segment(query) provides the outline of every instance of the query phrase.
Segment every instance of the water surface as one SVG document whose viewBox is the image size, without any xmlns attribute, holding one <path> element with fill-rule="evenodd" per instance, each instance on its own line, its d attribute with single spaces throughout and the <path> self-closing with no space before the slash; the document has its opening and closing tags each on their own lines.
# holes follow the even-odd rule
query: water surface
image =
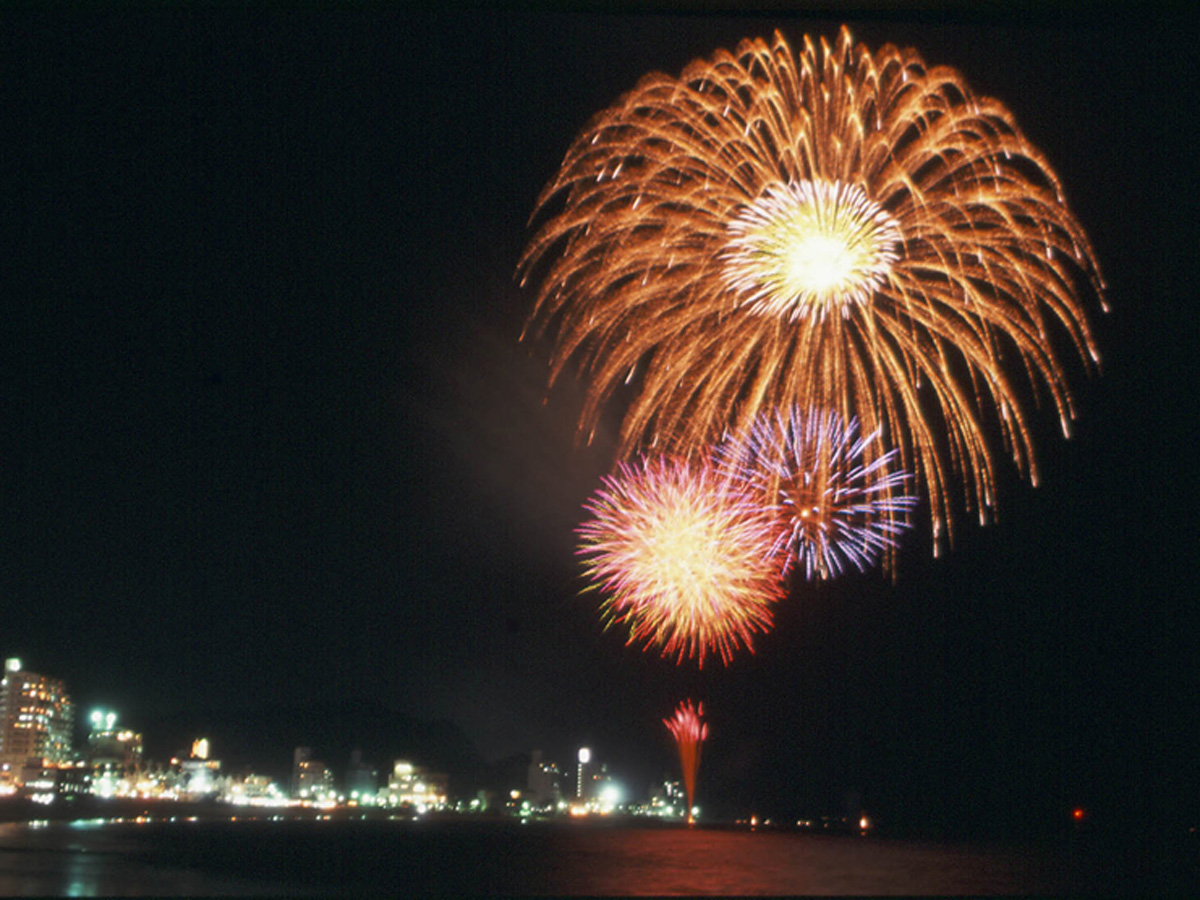
<svg viewBox="0 0 1200 900">
<path fill-rule="evenodd" d="M 239 819 L 235 821 L 128 821 L 102 824 L 62 823 L 0 825 L 0 895 L 98 896 L 427 895 L 975 895 L 1123 893 L 1132 885 L 1113 860 L 1086 847 L 1057 844 L 1028 846 L 939 842 L 744 829 L 649 827 L 569 821 L 549 823 Z"/>
</svg>

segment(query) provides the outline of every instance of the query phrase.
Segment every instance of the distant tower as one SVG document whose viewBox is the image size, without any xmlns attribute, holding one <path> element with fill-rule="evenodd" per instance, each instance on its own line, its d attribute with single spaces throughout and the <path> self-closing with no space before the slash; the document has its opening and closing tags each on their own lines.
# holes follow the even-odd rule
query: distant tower
<svg viewBox="0 0 1200 900">
<path fill-rule="evenodd" d="M 10 658 L 5 661 L 4 676 L 0 683 L 0 763 L 18 771 L 30 757 L 52 764 L 68 763 L 72 757 L 73 706 L 62 681 L 23 670 L 20 659 Z"/>
<path fill-rule="evenodd" d="M 591 759 L 591 753 L 590 749 L 586 747 L 581 747 L 578 752 L 577 783 L 576 797 L 580 800 L 584 799 L 584 776 L 585 768 Z"/>
</svg>

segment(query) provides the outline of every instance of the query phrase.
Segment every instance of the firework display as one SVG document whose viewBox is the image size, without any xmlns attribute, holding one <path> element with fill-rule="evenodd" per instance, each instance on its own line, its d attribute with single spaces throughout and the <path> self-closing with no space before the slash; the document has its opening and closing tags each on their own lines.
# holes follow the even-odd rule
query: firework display
<svg viewBox="0 0 1200 900">
<path fill-rule="evenodd" d="M 580 427 L 590 432 L 607 400 L 627 381 L 634 391 L 620 428 L 623 457 L 650 450 L 692 455 L 778 410 L 818 407 L 859 423 L 865 435 L 887 434 L 927 494 L 935 537 L 949 530 L 952 476 L 960 476 L 965 503 L 983 518 L 993 503 L 996 442 L 1036 482 L 1028 407 L 1034 397 L 1047 397 L 1066 432 L 1074 414 L 1061 356 L 1066 345 L 1090 367 L 1099 358 L 1080 296 L 1104 288 L 1090 242 L 1064 201 L 1059 179 L 1000 102 L 975 95 L 954 69 L 928 66 L 914 50 L 856 46 L 844 27 L 833 45 L 806 38 L 797 54 L 779 33 L 692 63 L 677 77 L 654 73 L 585 126 L 536 204 L 537 229 L 518 266 L 522 278 L 539 284 L 530 329 L 554 335 L 551 380 L 574 361 L 589 383 Z M 888 450 L 868 441 L 860 448 L 864 466 L 882 460 Z M 831 558 L 814 549 L 813 571 L 836 571 Z"/>
<path fill-rule="evenodd" d="M 681 763 L 682 775 L 688 805 L 687 820 L 689 824 L 694 822 L 694 802 L 696 778 L 700 762 L 701 746 L 708 736 L 708 725 L 702 721 L 703 713 L 703 703 L 693 705 L 691 699 L 680 703 L 673 716 L 663 721 L 676 741 Z"/>
<path fill-rule="evenodd" d="M 827 579 L 840 574 L 847 563 L 863 572 L 896 548 L 898 535 L 905 530 L 917 498 L 903 493 L 911 476 L 893 467 L 897 454 L 894 450 L 870 460 L 867 448 L 875 443 L 877 435 L 860 436 L 856 421 L 844 422 L 835 411 L 801 413 L 800 409 L 763 415 L 746 434 L 722 445 L 717 452 L 723 472 L 750 485 L 761 498 L 760 502 L 784 518 L 790 537 L 789 564 L 801 562 L 806 579 Z"/>
<path fill-rule="evenodd" d="M 661 647 L 663 656 L 696 657 L 701 667 L 707 654 L 714 651 L 728 664 L 735 649 L 744 646 L 752 650 L 752 634 L 768 630 L 772 620 L 772 606 L 782 598 L 787 545 L 783 522 L 742 487 L 720 475 L 711 461 L 691 462 L 677 458 L 652 457 L 635 464 L 621 463 L 617 475 L 608 477 L 584 507 L 593 517 L 579 527 L 580 553 L 593 586 L 607 594 L 601 609 L 607 625 L 621 623 L 629 627 L 629 642 Z"/>
</svg>

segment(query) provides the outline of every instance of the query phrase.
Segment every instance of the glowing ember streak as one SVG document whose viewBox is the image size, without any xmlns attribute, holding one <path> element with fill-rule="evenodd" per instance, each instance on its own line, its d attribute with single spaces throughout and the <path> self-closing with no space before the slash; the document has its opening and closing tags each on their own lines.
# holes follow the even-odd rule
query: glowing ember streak
<svg viewBox="0 0 1200 900">
<path fill-rule="evenodd" d="M 1059 179 L 1000 102 L 974 95 L 954 69 L 927 66 L 915 50 L 857 47 L 844 27 L 833 45 L 805 38 L 798 55 L 779 34 L 691 63 L 678 78 L 656 72 L 590 120 L 535 206 L 540 223 L 518 266 L 522 278 L 540 284 L 530 326 L 555 335 L 551 381 L 573 360 L 587 375 L 590 390 L 579 424 L 590 433 L 606 400 L 629 379 L 634 392 L 620 428 L 626 458 L 647 447 L 692 456 L 729 433 L 743 432 L 765 411 L 815 406 L 858 420 L 865 434 L 886 433 L 896 440 L 902 462 L 929 491 L 935 536 L 948 527 L 951 468 L 964 478 L 964 497 L 983 519 L 994 501 L 993 429 L 1020 469 L 1037 481 L 1026 406 L 1037 393 L 1050 397 L 1065 432 L 1074 413 L 1060 357 L 1066 341 L 1089 367 L 1099 359 L 1080 296 L 1104 288 L 1090 241 L 1064 201 Z"/>
<path fill-rule="evenodd" d="M 908 518 L 918 499 L 903 493 L 912 476 L 893 467 L 898 455 L 895 450 L 874 456 L 878 433 L 859 438 L 857 421 L 843 422 L 838 413 L 813 411 L 804 416 L 797 408 L 788 415 L 763 416 L 746 435 L 720 446 L 718 453 L 722 470 L 752 486 L 763 502 L 784 518 L 790 535 L 790 563 L 802 560 L 806 579 L 835 577 L 847 562 L 863 572 L 896 548 L 898 536 L 909 526 Z"/>
<path fill-rule="evenodd" d="M 696 778 L 700 762 L 701 746 L 708 736 L 708 725 L 702 722 L 703 703 L 693 706 L 691 699 L 679 704 L 672 718 L 663 720 L 675 739 L 680 757 L 682 773 L 688 806 L 687 817 L 689 825 L 694 822 L 693 814 Z"/>
<path fill-rule="evenodd" d="M 740 644 L 752 650 L 752 632 L 766 632 L 772 621 L 771 606 L 783 597 L 782 573 L 786 562 L 786 540 L 782 522 L 744 489 L 719 476 L 711 462 L 696 464 L 673 458 L 644 459 L 640 465 L 620 464 L 618 476 L 609 476 L 584 507 L 594 516 L 577 529 L 582 541 L 579 551 L 592 582 L 608 595 L 601 608 L 607 625 L 620 622 L 630 627 L 629 641 L 661 646 L 663 656 L 696 657 L 702 667 L 707 652 L 717 651 L 726 665 Z"/>
</svg>

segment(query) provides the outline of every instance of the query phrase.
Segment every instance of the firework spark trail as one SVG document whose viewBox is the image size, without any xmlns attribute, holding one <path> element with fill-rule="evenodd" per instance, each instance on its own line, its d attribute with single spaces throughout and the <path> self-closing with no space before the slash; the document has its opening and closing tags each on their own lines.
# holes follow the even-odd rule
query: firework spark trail
<svg viewBox="0 0 1200 900">
<path fill-rule="evenodd" d="M 950 475 L 961 474 L 965 502 L 984 520 L 994 501 L 994 464 L 984 416 L 996 418 L 1005 450 L 1036 483 L 1027 400 L 1049 395 L 1066 433 L 1074 412 L 1055 341 L 1067 339 L 1089 368 L 1099 359 L 1079 296 L 1104 287 L 1089 240 L 1066 205 L 1058 178 L 999 102 L 974 95 L 954 69 L 928 66 L 914 50 L 856 47 L 844 27 L 833 46 L 806 38 L 798 55 L 779 34 L 691 63 L 678 78 L 655 72 L 591 120 L 538 200 L 534 218 L 542 220 L 519 263 L 520 278 L 540 283 L 530 328 L 555 333 L 551 381 L 574 359 L 591 384 L 580 425 L 590 433 L 606 400 L 633 374 L 636 393 L 622 421 L 622 455 L 647 450 L 695 454 L 730 432 L 743 431 L 766 410 L 819 406 L 859 420 L 865 434 L 887 434 L 930 497 L 935 549 L 950 525 Z"/>
<path fill-rule="evenodd" d="M 693 814 L 696 779 L 700 762 L 701 746 L 708 736 L 708 725 L 702 721 L 703 713 L 703 703 L 694 705 L 690 699 L 680 703 L 673 716 L 663 720 L 675 739 L 680 757 L 682 773 L 687 800 L 687 819 L 689 824 L 694 822 Z"/>
<path fill-rule="evenodd" d="M 784 594 L 782 577 L 787 553 L 782 522 L 746 490 L 719 475 L 710 460 L 696 463 L 676 458 L 646 458 L 636 465 L 622 463 L 584 506 L 593 516 L 577 529 L 581 542 L 579 552 L 592 585 L 607 594 L 601 609 L 607 626 L 618 622 L 629 627 L 629 643 L 643 642 L 646 647 L 661 646 L 662 656 L 697 657 L 701 668 L 707 653 L 716 651 L 727 665 L 736 649 L 742 645 L 752 650 L 752 633 L 767 631 L 772 621 L 772 607 Z"/>
<path fill-rule="evenodd" d="M 843 422 L 838 413 L 794 410 L 762 416 L 746 434 L 722 444 L 717 450 L 718 467 L 723 473 L 750 486 L 765 507 L 773 510 L 785 520 L 790 548 L 787 566 L 802 561 L 806 579 L 836 577 L 849 564 L 864 572 L 879 559 L 890 559 L 918 498 L 903 493 L 912 476 L 893 467 L 898 455 L 895 449 L 871 460 L 868 451 L 879 435 L 859 436 L 857 421 Z"/>
</svg>

